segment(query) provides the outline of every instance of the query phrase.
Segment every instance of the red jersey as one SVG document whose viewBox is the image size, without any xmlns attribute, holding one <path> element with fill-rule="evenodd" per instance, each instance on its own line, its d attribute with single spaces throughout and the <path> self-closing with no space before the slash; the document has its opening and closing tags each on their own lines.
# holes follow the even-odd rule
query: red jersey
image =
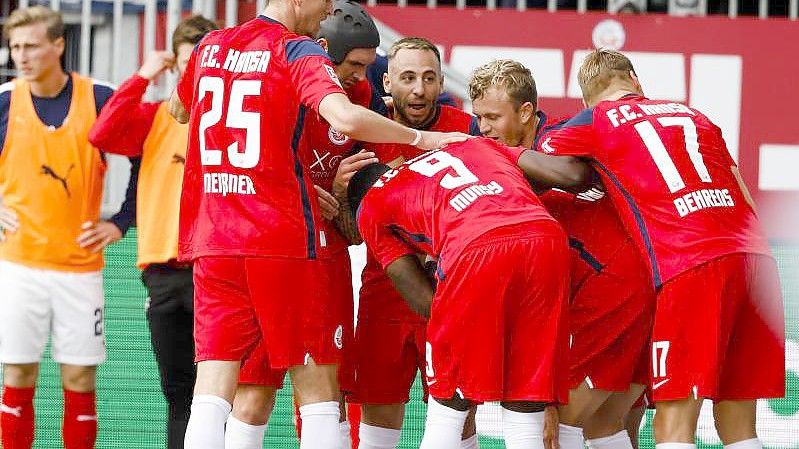
<svg viewBox="0 0 799 449">
<path fill-rule="evenodd" d="M 296 35 L 278 22 L 262 15 L 239 26 L 209 33 L 195 49 L 176 91 L 191 115 L 181 206 L 179 249 L 181 259 L 188 260 L 203 256 L 278 256 L 316 259 L 320 249 L 318 224 L 321 219 L 312 183 L 299 158 L 299 142 L 308 108 L 317 114 L 320 101 L 330 93 L 344 93 L 324 51 L 314 40 Z"/>
<path fill-rule="evenodd" d="M 572 251 L 571 260 L 571 288 L 573 294 L 588 276 L 600 272 L 607 263 L 630 237 L 620 220 L 610 198 L 601 189 L 594 188 L 577 195 L 557 190 L 550 190 L 540 196 L 541 201 L 553 217 L 563 226 L 569 237 L 569 244 Z M 535 141 L 532 149 L 536 149 L 539 143 L 551 133 L 561 128 L 568 120 L 551 120 L 540 110 L 537 114 L 539 118 Z"/>
<path fill-rule="evenodd" d="M 365 241 L 383 267 L 407 254 L 424 253 L 438 258 L 439 277 L 446 277 L 448 261 L 455 261 L 471 241 L 490 230 L 516 224 L 541 220 L 555 221 L 546 211 L 516 163 L 524 148 L 518 147 L 507 147 L 488 139 L 476 138 L 421 155 L 384 174 L 364 197 L 358 212 L 358 227 Z"/>
<path fill-rule="evenodd" d="M 353 140 L 336 130 L 318 114 L 307 114 L 299 146 L 300 157 L 310 173 L 312 182 L 327 191 L 331 192 L 334 179 L 340 163 L 342 159 L 358 152 L 361 148 L 361 143 Z M 385 116 L 389 115 L 383 100 L 368 81 L 365 79 L 345 91 L 352 102 Z M 320 234 L 321 240 L 320 244 L 332 254 L 345 250 L 349 246 L 349 242 L 343 237 L 332 222 L 328 220 L 322 220 Z M 394 147 L 387 145 L 375 145 L 375 150 L 379 159 L 389 161 L 397 158 L 400 154 L 388 154 Z"/>
<path fill-rule="evenodd" d="M 747 202 L 731 170 L 735 165 L 727 149 L 719 128 L 700 112 L 681 104 L 665 101 L 654 101 L 638 95 L 628 95 L 616 101 L 604 101 L 569 120 L 563 128 L 547 136 L 539 145 L 544 152 L 560 155 L 571 155 L 589 158 L 604 182 L 627 230 L 634 238 L 650 268 L 656 289 L 678 274 L 718 257 L 733 253 L 756 253 L 769 255 L 770 251 L 753 210 Z"/>
<path fill-rule="evenodd" d="M 371 310 L 380 310 L 380 315 L 389 316 L 401 321 L 424 321 L 422 317 L 414 312 L 399 296 L 370 249 L 367 246 L 367 260 L 362 275 L 361 297 L 368 300 L 359 302 L 359 316 L 367 317 L 371 314 Z M 436 110 L 436 117 L 426 129 L 430 131 L 447 132 L 461 132 L 479 136 L 479 131 L 474 116 L 456 108 L 445 105 L 439 105 Z M 425 151 L 409 145 L 395 144 L 381 144 L 375 146 L 375 150 L 381 152 L 380 161 L 387 164 L 401 155 L 407 160 L 414 158 Z M 393 294 L 386 294 L 387 290 Z"/>
</svg>

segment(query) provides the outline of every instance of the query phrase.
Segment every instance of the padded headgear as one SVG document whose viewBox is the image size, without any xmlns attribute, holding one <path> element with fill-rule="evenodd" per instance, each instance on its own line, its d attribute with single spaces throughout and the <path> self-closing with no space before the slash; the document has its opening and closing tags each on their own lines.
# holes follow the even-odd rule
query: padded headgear
<svg viewBox="0 0 799 449">
<path fill-rule="evenodd" d="M 331 13 L 321 24 L 318 38 L 326 38 L 328 45 L 328 53 L 335 65 L 342 63 L 350 51 L 357 48 L 378 48 L 380 41 L 379 33 L 374 22 L 368 13 L 357 3 L 351 0 L 335 0 Z"/>
</svg>

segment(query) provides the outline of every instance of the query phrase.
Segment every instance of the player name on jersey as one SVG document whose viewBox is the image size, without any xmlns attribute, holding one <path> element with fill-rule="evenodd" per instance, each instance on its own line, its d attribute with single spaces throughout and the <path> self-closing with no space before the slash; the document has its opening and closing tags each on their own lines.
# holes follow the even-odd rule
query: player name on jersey
<svg viewBox="0 0 799 449">
<path fill-rule="evenodd" d="M 693 116 L 696 113 L 686 106 L 678 103 L 664 103 L 660 104 L 624 104 L 617 108 L 613 108 L 606 111 L 606 115 L 614 127 L 617 127 L 631 121 L 636 120 L 645 116 L 659 115 L 679 113 L 685 113 Z"/>
<path fill-rule="evenodd" d="M 689 214 L 705 208 L 716 207 L 734 207 L 735 203 L 728 189 L 701 189 L 686 194 L 674 200 L 674 204 L 680 217 L 684 217 Z"/>
<path fill-rule="evenodd" d="M 257 72 L 266 73 L 271 56 L 271 51 L 239 51 L 232 48 L 228 50 L 224 63 L 220 64 L 216 57 L 220 49 L 220 45 L 208 45 L 203 48 L 200 67 L 220 68 L 235 73 L 246 73 Z"/>
<path fill-rule="evenodd" d="M 203 176 L 204 192 L 207 193 L 221 194 L 223 197 L 229 194 L 252 195 L 256 194 L 253 182 L 249 176 L 245 175 L 240 175 L 228 173 L 205 173 Z"/>
<path fill-rule="evenodd" d="M 505 189 L 495 181 L 491 181 L 490 183 L 483 185 L 475 185 L 468 187 L 459 193 L 450 200 L 449 203 L 456 211 L 461 212 L 473 203 L 479 198 L 486 195 L 496 195 L 502 193 Z"/>
</svg>

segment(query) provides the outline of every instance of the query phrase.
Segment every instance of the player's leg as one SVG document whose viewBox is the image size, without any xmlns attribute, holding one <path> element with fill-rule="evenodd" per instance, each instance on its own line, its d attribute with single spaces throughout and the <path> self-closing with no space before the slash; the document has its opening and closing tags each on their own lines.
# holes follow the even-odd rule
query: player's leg
<svg viewBox="0 0 799 449">
<path fill-rule="evenodd" d="M 240 383 L 237 388 L 232 411 L 227 421 L 225 432 L 225 449 L 260 449 L 263 445 L 263 441 L 268 421 L 275 403 L 276 388 L 274 386 Z"/>
<path fill-rule="evenodd" d="M 473 403 L 457 394 L 449 399 L 429 397 L 424 434 L 421 444 L 419 449 L 457 449 L 461 447 L 462 436 L 465 423 L 471 407 L 473 407 Z"/>
<path fill-rule="evenodd" d="M 337 372 L 337 365 L 331 364 L 317 365 L 311 357 L 306 364 L 292 366 L 289 370 L 303 425 L 303 430 L 300 449 L 338 449 L 340 440 L 340 430 L 339 390 L 336 376 Z"/>
<path fill-rule="evenodd" d="M 2 447 L 27 449 L 32 446 L 34 438 L 34 393 L 39 370 L 39 363 L 50 334 L 50 325 L 52 312 L 48 289 L 49 280 L 43 270 L 35 270 L 0 260 L 0 283 L 4 292 L 0 296 L 0 334 L 0 361 L 3 365 L 3 387 L 2 402 L 0 406 L 0 426 L 3 430 L 2 435 Z"/>
<path fill-rule="evenodd" d="M 756 401 L 752 400 L 750 401 L 723 401 L 715 402 L 713 409 L 716 428 L 720 438 L 725 447 L 729 447 L 734 444 L 737 449 L 757 449 L 763 447 L 759 441 L 756 430 Z"/>
<path fill-rule="evenodd" d="M 87 273 L 53 273 L 51 287 L 53 301 L 52 344 L 52 358 L 61 365 L 62 382 L 64 393 L 64 409 L 62 435 L 65 449 L 88 449 L 94 447 L 98 427 L 96 407 L 96 374 L 97 366 L 104 361 L 106 356 L 103 318 L 104 304 L 103 282 L 101 272 Z"/>
<path fill-rule="evenodd" d="M 632 449 L 632 442 L 625 426 L 625 420 L 633 406 L 644 390 L 644 386 L 639 384 L 633 384 L 626 393 L 613 393 L 584 424 L 583 429 L 585 438 L 589 448 L 600 449 Z"/>
<path fill-rule="evenodd" d="M 396 447 L 399 442 L 401 430 L 404 418 L 405 407 L 405 403 L 394 403 L 390 404 L 361 404 L 361 417 L 359 437 L 360 438 L 359 449 L 392 449 Z"/>
<path fill-rule="evenodd" d="M 0 446 L 8 448 L 30 449 L 33 445 L 34 435 L 34 402 L 35 386 L 39 371 L 39 363 L 21 364 L 11 364 L 5 363 L 3 367 L 3 392 L 0 404 L 0 423 L 2 442 Z"/>
<path fill-rule="evenodd" d="M 546 404 L 533 402 L 502 402 L 502 411 L 503 429 L 505 444 L 508 449 L 545 449 L 545 442 Z M 555 429 L 546 429 L 551 432 Z"/>
<path fill-rule="evenodd" d="M 161 388 L 168 405 L 167 434 L 167 448 L 172 449 L 182 449 L 189 418 L 192 394 L 196 373 L 194 362 L 193 315 L 193 283 L 191 269 L 177 269 L 164 266 L 149 266 L 141 275 L 149 294 L 149 301 L 146 313 L 155 357 L 159 370 Z"/>
<path fill-rule="evenodd" d="M 479 449 L 479 445 L 476 424 L 476 417 L 477 407 L 473 405 L 469 410 L 463 430 L 461 445 L 461 449 Z"/>
<path fill-rule="evenodd" d="M 610 396 L 611 392 L 591 388 L 584 380 L 578 387 L 569 391 L 569 396 L 568 403 L 559 407 L 560 424 L 559 429 L 559 441 L 563 449 L 580 449 L 584 447 L 584 442 L 583 429 L 586 423 L 590 418 Z"/>
<path fill-rule="evenodd" d="M 224 427 L 231 410 L 239 375 L 240 361 L 250 353 L 261 337 L 258 322 L 248 286 L 244 258 L 226 257 L 209 257 L 196 260 L 194 266 L 195 301 L 194 328 L 197 368 L 197 374 L 189 421 L 184 442 L 185 449 L 224 449 Z"/>
</svg>

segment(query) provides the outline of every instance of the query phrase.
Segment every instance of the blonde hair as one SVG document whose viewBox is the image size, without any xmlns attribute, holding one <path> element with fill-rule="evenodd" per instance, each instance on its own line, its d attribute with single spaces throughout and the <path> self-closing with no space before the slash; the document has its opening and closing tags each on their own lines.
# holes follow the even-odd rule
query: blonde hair
<svg viewBox="0 0 799 449">
<path fill-rule="evenodd" d="M 537 109 L 537 91 L 534 79 L 529 69 L 519 62 L 508 59 L 499 59 L 479 67 L 474 71 L 469 86 L 469 92 L 471 100 L 483 97 L 488 89 L 492 87 L 500 87 L 504 88 L 509 98 L 514 102 L 517 109 L 524 103 L 529 102 L 533 105 L 534 110 Z"/>
<path fill-rule="evenodd" d="M 599 48 L 587 55 L 584 60 L 579 69 L 577 77 L 585 100 L 588 101 L 596 97 L 607 90 L 612 83 L 617 80 L 628 82 L 632 81 L 630 74 L 635 72 L 631 61 L 621 53 L 617 51 L 603 48 Z"/>
<path fill-rule="evenodd" d="M 38 23 L 44 23 L 47 29 L 46 33 L 49 40 L 54 41 L 59 38 L 64 38 L 64 25 L 61 14 L 51 9 L 44 6 L 37 5 L 29 8 L 17 9 L 12 12 L 3 26 L 3 34 L 5 38 L 9 38 L 10 33 L 13 29 Z"/>
<path fill-rule="evenodd" d="M 411 50 L 421 50 L 433 52 L 440 64 L 441 62 L 441 57 L 438 48 L 431 42 L 425 38 L 417 37 L 406 37 L 395 42 L 390 48 L 387 54 L 388 60 L 392 60 L 400 50 L 404 49 Z"/>
</svg>

